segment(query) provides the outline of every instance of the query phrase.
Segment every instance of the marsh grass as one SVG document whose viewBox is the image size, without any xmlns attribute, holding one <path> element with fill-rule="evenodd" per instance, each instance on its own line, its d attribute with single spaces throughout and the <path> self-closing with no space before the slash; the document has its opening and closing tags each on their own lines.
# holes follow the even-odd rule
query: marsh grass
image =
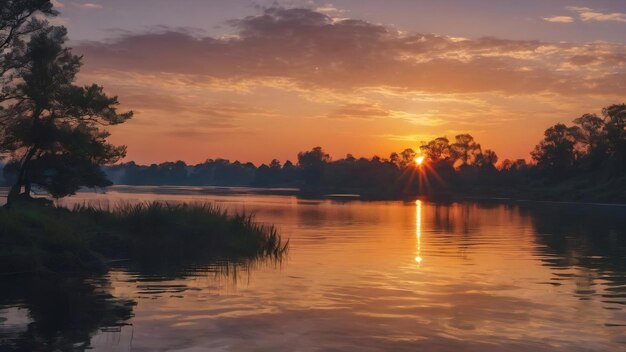
<svg viewBox="0 0 626 352">
<path fill-rule="evenodd" d="M 275 226 L 257 223 L 251 214 L 232 214 L 212 204 L 175 204 L 152 202 L 153 203 L 123 204 L 112 208 L 80 205 L 70 209 L 59 207 L 21 206 L 0 210 L 0 273 L 9 273 L 51 271 L 57 272 L 106 270 L 106 262 L 118 259 L 130 259 L 144 263 L 166 265 L 174 263 L 215 260 L 247 261 L 263 258 L 280 259 L 288 250 L 288 241 L 283 241 Z"/>
</svg>

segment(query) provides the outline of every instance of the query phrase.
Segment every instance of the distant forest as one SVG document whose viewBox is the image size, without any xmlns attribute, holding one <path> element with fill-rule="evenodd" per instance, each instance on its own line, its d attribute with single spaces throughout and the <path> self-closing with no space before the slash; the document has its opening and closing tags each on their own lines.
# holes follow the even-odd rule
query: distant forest
<svg viewBox="0 0 626 352">
<path fill-rule="evenodd" d="M 182 161 L 148 165 L 141 165 L 131 162 L 104 167 L 105 173 L 114 184 L 127 185 L 182 185 L 205 186 L 288 187 L 298 188 L 301 195 L 314 197 L 335 193 L 359 194 L 363 199 L 399 199 L 419 196 L 440 197 L 506 197 L 526 199 L 581 200 L 592 201 L 626 201 L 626 104 L 620 104 L 603 108 L 602 115 L 586 114 L 574 120 L 573 125 L 557 124 L 547 129 L 543 138 L 531 153 L 532 161 L 528 164 L 525 159 L 500 161 L 495 151 L 485 149 L 469 134 L 457 135 L 452 141 L 443 136 L 423 144 L 418 150 L 406 149 L 387 157 L 357 158 L 349 154 L 343 158 L 335 160 L 320 147 L 298 153 L 296 162 L 274 160 L 270 163 L 257 166 L 249 162 L 245 163 L 220 159 L 211 159 L 196 165 L 188 165 Z M 4 179 L 11 184 L 16 169 L 12 163 L 4 168 Z"/>
</svg>

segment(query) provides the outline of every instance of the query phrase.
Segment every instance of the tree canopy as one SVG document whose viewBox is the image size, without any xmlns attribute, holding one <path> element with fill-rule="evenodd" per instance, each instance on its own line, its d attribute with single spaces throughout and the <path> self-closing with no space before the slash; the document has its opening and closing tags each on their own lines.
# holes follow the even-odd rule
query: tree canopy
<svg viewBox="0 0 626 352">
<path fill-rule="evenodd" d="M 104 92 L 103 87 L 96 85 L 79 86 L 74 83 L 81 64 L 81 58 L 72 54 L 70 49 L 64 46 L 66 38 L 66 28 L 46 26 L 33 33 L 27 44 L 12 48 L 12 60 L 18 62 L 13 84 L 6 89 L 11 98 L 5 102 L 3 113 L 5 117 L 5 132 L 0 141 L 0 151 L 11 155 L 12 162 L 19 171 L 9 197 L 16 197 L 24 189 L 24 195 L 29 196 L 32 184 L 40 186 L 56 198 L 73 194 L 81 187 L 103 187 L 111 184 L 99 165 L 114 163 L 125 155 L 126 147 L 112 145 L 107 142 L 108 132 L 100 127 L 122 123 L 132 117 L 132 112 L 117 113 L 118 97 L 109 97 Z"/>
<path fill-rule="evenodd" d="M 626 170 L 626 104 L 616 104 L 603 108 L 601 117 L 594 114 L 585 114 L 573 121 L 574 125 L 570 126 L 560 123 L 549 128 L 545 131 L 544 138 L 535 148 L 531 154 L 540 169 L 551 176 L 557 178 L 562 178 L 566 173 L 594 172 L 607 171 L 609 175 L 617 176 L 623 175 Z"/>
</svg>

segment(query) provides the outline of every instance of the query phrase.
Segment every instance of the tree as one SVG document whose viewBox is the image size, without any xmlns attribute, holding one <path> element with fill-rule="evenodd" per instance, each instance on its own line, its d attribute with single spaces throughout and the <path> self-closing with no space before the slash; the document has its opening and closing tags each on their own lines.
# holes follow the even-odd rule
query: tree
<svg viewBox="0 0 626 352">
<path fill-rule="evenodd" d="M 623 162 L 626 162 L 626 104 L 615 104 L 603 109 L 602 113 L 604 117 L 605 130 L 608 147 L 608 151 L 610 155 L 617 157 Z"/>
<path fill-rule="evenodd" d="M 310 151 L 302 152 L 298 153 L 298 161 L 299 165 L 304 167 L 317 165 L 321 165 L 330 161 L 330 155 L 324 152 L 321 147 L 315 147 Z"/>
<path fill-rule="evenodd" d="M 417 154 L 416 153 L 413 149 L 409 148 L 407 148 L 400 153 L 401 160 L 400 161 L 400 166 L 405 167 L 413 163 Z"/>
<path fill-rule="evenodd" d="M 577 157 L 576 150 L 577 137 L 580 132 L 578 127 L 569 127 L 559 123 L 547 129 L 544 134 L 544 139 L 535 148 L 531 153 L 532 157 L 541 169 L 552 171 L 560 175 L 575 165 Z"/>
<path fill-rule="evenodd" d="M 281 164 L 279 160 L 277 159 L 273 159 L 270 163 L 269 167 L 272 168 L 277 169 L 281 169 Z"/>
<path fill-rule="evenodd" d="M 585 114 L 580 117 L 574 120 L 574 123 L 578 125 L 580 129 L 577 136 L 578 141 L 588 146 L 592 149 L 598 148 L 604 139 L 604 132 L 605 124 L 603 119 L 599 117 L 595 114 Z"/>
<path fill-rule="evenodd" d="M 400 161 L 400 157 L 399 157 L 398 153 L 394 152 L 392 152 L 389 157 L 389 162 L 395 165 L 399 165 Z"/>
<path fill-rule="evenodd" d="M 420 149 L 426 156 L 430 161 L 436 162 L 450 158 L 450 149 L 449 140 L 445 137 L 439 137 L 421 146 Z"/>
<path fill-rule="evenodd" d="M 81 58 L 72 54 L 64 45 L 66 38 L 66 29 L 61 27 L 46 27 L 34 34 L 26 46 L 20 48 L 14 55 L 21 64 L 16 77 L 18 81 L 10 91 L 12 98 L 5 111 L 8 116 L 5 135 L 0 140 L 0 152 L 10 153 L 14 162 L 19 164 L 16 181 L 9 194 L 9 201 L 17 197 L 24 187 L 24 196 L 29 197 L 32 183 L 39 185 L 56 198 L 74 194 L 81 186 L 102 187 L 111 185 L 99 165 L 114 163 L 125 155 L 126 146 L 113 146 L 107 142 L 108 132 L 98 127 L 122 123 L 131 118 L 132 112 L 117 113 L 118 98 L 105 95 L 102 87 L 97 85 L 77 86 L 74 82 L 81 65 Z"/>
<path fill-rule="evenodd" d="M 478 156 L 482 153 L 480 144 L 477 144 L 472 136 L 468 134 L 462 134 L 455 137 L 455 143 L 450 146 L 450 153 L 452 157 L 455 161 L 462 161 L 460 166 L 467 165 L 471 165 L 475 163 Z"/>
<path fill-rule="evenodd" d="M 606 137 L 605 123 L 603 119 L 594 114 L 586 114 L 572 121 L 579 127 L 574 136 L 577 142 L 577 148 L 584 159 L 585 167 L 588 168 L 594 168 L 599 167 L 602 162 L 606 159 L 607 149 L 608 147 Z"/>
<path fill-rule="evenodd" d="M 492 167 L 497 163 L 498 159 L 496 152 L 489 149 L 486 149 L 481 155 L 481 166 Z"/>
<path fill-rule="evenodd" d="M 17 71 L 25 63 L 17 58 L 19 52 L 24 46 L 24 39 L 45 27 L 46 23 L 42 18 L 46 16 L 53 16 L 57 14 L 49 0 L 1 0 L 0 5 L 0 113 L 0 139 L 4 135 L 5 131 L 4 127 L 12 116 L 6 110 L 5 103 L 13 97 L 12 94 L 13 84 L 16 79 Z M 42 16 L 35 16 L 38 14 Z"/>
<path fill-rule="evenodd" d="M 53 10 L 53 6 L 50 0 L 2 0 L 0 3 L 0 49 L 3 53 L 22 37 L 28 35 L 42 28 L 45 23 L 39 19 L 35 18 L 35 14 L 40 13 L 44 15 L 55 15 L 58 13 Z"/>
<path fill-rule="evenodd" d="M 310 187 L 316 187 L 320 185 L 325 165 L 331 160 L 330 155 L 324 152 L 321 147 L 316 147 L 309 151 L 298 153 L 298 165 L 302 168 L 305 184 Z"/>
</svg>

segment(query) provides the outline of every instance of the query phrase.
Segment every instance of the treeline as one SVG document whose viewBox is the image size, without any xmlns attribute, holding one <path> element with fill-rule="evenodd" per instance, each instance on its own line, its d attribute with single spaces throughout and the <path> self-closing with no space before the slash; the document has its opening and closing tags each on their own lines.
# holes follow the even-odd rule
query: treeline
<svg viewBox="0 0 626 352">
<path fill-rule="evenodd" d="M 524 160 L 500 160 L 494 151 L 484 148 L 469 134 L 457 135 L 452 141 L 444 136 L 422 144 L 419 150 L 407 149 L 387 157 L 357 158 L 349 154 L 342 158 L 334 160 L 320 147 L 298 153 L 296 162 L 274 160 L 268 164 L 257 165 L 222 159 L 210 159 L 197 165 L 188 165 L 182 161 L 143 165 L 132 162 L 105 167 L 104 171 L 115 184 L 134 185 L 196 185 L 266 187 L 298 187 L 302 196 L 317 196 L 333 193 L 359 194 L 363 199 L 388 199 L 409 198 L 421 195 L 436 197 L 470 196 L 475 197 L 507 197 L 536 199 L 626 201 L 626 104 L 604 107 L 602 115 L 586 114 L 574 120 L 571 126 L 559 123 L 547 129 L 543 138 L 531 153 L 532 161 L 528 163 Z M 9 164 L 5 169 L 5 178 L 11 180 L 13 167 Z"/>
<path fill-rule="evenodd" d="M 182 161 L 148 165 L 139 165 L 133 162 L 120 164 L 103 168 L 109 179 L 116 184 L 131 185 L 171 185 L 218 186 L 275 187 L 292 187 L 301 189 L 301 194 L 312 196 L 331 193 L 349 193 L 372 199 L 409 197 L 428 192 L 444 192 L 455 182 L 491 183 L 500 172 L 496 167 L 497 157 L 495 152 L 488 150 L 482 151 L 480 145 L 468 134 L 456 136 L 454 144 L 442 137 L 423 145 L 420 152 L 410 148 L 398 153 L 393 153 L 388 157 L 357 158 L 350 154 L 343 158 L 334 160 L 320 147 L 298 153 L 296 164 L 288 160 L 283 164 L 275 159 L 268 164 L 257 166 L 249 162 L 231 161 L 223 159 L 210 159 L 197 165 L 188 165 Z M 515 162 L 504 172 L 512 173 L 527 166 L 524 160 Z M 417 164 L 416 159 L 420 154 L 427 157 L 422 165 Z"/>
</svg>

